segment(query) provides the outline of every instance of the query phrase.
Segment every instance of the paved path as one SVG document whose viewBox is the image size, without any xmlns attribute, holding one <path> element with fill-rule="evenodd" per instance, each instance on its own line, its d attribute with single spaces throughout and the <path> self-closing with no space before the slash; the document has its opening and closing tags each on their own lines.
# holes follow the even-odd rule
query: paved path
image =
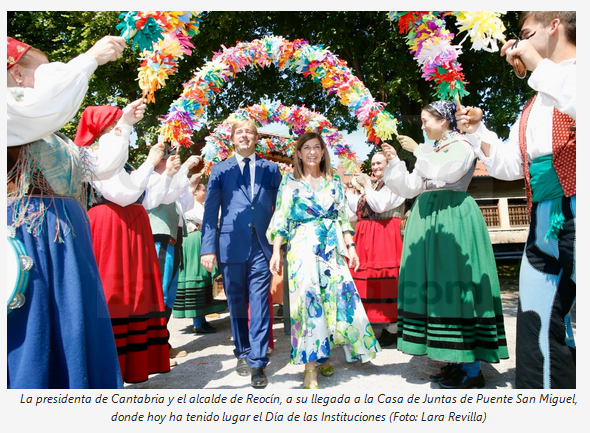
<svg viewBox="0 0 590 433">
<path fill-rule="evenodd" d="M 169 373 L 152 375 L 148 381 L 138 384 L 126 384 L 127 389 L 251 389 L 249 377 L 239 376 L 234 370 L 237 361 L 234 356 L 229 320 L 229 313 L 226 312 L 208 320 L 218 331 L 213 334 L 195 334 L 191 332 L 192 319 L 182 319 L 172 318 L 169 325 L 172 346 L 189 352 L 188 356 L 177 359 L 178 363 Z M 438 385 L 430 383 L 429 376 L 445 363 L 431 360 L 424 356 L 411 356 L 398 351 L 394 346 L 384 347 L 373 361 L 363 364 L 347 364 L 342 348 L 336 348 L 331 361 L 336 373 L 331 377 L 319 377 L 320 388 L 325 389 L 439 389 Z M 514 389 L 514 361 L 515 328 L 517 305 L 517 294 L 515 290 L 502 290 L 502 296 L 510 358 L 496 364 L 482 363 L 482 367 L 487 383 L 485 389 Z M 273 328 L 275 347 L 266 370 L 270 382 L 266 390 L 281 389 L 302 389 L 302 367 L 289 364 L 290 343 L 289 337 L 285 335 L 282 321 L 276 321 Z"/>
</svg>

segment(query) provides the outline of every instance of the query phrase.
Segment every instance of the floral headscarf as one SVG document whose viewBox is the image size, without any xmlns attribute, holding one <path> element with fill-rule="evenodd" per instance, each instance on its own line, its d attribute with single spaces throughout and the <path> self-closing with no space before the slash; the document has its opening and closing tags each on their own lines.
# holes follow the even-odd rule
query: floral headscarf
<svg viewBox="0 0 590 433">
<path fill-rule="evenodd" d="M 439 101 L 434 101 L 428 105 L 433 108 L 446 120 L 449 122 L 449 125 L 452 130 L 457 130 L 457 125 L 455 116 L 456 108 L 456 104 L 453 102 L 441 100 Z"/>
</svg>

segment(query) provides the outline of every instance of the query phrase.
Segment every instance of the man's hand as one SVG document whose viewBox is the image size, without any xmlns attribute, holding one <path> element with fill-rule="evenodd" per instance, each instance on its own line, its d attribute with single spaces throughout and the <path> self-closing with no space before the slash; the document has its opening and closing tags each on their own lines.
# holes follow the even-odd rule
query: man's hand
<svg viewBox="0 0 590 433">
<path fill-rule="evenodd" d="M 363 187 L 363 188 L 367 186 L 367 177 L 366 177 L 362 175 L 355 175 L 355 177 L 354 178 L 357 183 L 358 184 Z"/>
<path fill-rule="evenodd" d="M 212 272 L 214 267 L 217 266 L 216 254 L 214 253 L 208 253 L 210 254 L 205 254 L 201 256 L 201 264 L 208 272 Z"/>
<path fill-rule="evenodd" d="M 534 71 L 538 65 L 543 59 L 542 57 L 528 40 L 524 39 L 519 41 L 515 40 L 510 40 L 501 47 L 501 55 L 506 55 L 506 59 L 514 68 L 514 60 L 517 56 L 523 64 L 527 70 Z M 530 36 L 534 38 L 534 35 Z"/>
<path fill-rule="evenodd" d="M 125 38 L 114 36 L 105 36 L 94 44 L 95 45 L 86 52 L 94 57 L 99 66 L 118 59 L 121 55 L 126 45 Z"/>
</svg>

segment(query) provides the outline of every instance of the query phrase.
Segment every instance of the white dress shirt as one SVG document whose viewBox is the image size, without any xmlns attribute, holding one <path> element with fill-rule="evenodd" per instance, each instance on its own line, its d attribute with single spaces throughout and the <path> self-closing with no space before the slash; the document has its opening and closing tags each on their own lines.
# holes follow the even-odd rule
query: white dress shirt
<svg viewBox="0 0 590 433">
<path fill-rule="evenodd" d="M 254 191 L 255 173 L 256 163 L 256 159 L 255 152 L 249 156 L 250 160 L 249 167 L 250 165 L 250 179 L 251 183 L 250 187 L 251 193 L 251 198 L 253 198 Z M 240 167 L 242 174 L 244 169 L 245 164 L 243 160 L 246 158 L 236 153 L 235 154 L 236 159 Z"/>
</svg>

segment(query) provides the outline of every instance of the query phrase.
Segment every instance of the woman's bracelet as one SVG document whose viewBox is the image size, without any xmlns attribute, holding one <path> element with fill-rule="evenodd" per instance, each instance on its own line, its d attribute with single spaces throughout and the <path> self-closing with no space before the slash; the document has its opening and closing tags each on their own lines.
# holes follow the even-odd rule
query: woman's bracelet
<svg viewBox="0 0 590 433">
<path fill-rule="evenodd" d="M 352 243 L 347 244 L 347 248 L 354 247 L 356 247 L 356 245 L 353 241 Z"/>
</svg>

